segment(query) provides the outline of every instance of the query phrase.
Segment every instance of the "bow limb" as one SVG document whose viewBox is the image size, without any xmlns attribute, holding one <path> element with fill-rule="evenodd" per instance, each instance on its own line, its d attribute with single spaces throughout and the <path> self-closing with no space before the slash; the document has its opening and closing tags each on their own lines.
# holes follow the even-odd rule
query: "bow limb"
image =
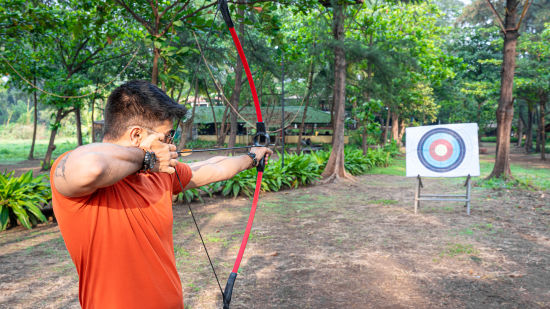
<svg viewBox="0 0 550 309">
<path fill-rule="evenodd" d="M 218 7 L 227 26 L 231 35 L 239 56 L 244 68 L 250 88 L 255 106 L 257 119 L 256 128 L 256 134 L 254 137 L 254 145 L 260 147 L 269 145 L 269 136 L 266 132 L 265 124 L 263 122 L 260 105 L 256 89 L 248 62 L 238 36 L 235 30 L 234 25 L 229 12 L 226 0 L 218 0 Z M 251 208 L 246 228 L 234 266 L 226 284 L 223 296 L 224 309 L 229 309 L 233 288 L 239 268 L 250 234 L 259 198 L 259 194 L 261 187 L 262 179 L 265 166 L 265 157 L 260 159 L 257 168 L 258 171 L 256 185 Z"/>
</svg>

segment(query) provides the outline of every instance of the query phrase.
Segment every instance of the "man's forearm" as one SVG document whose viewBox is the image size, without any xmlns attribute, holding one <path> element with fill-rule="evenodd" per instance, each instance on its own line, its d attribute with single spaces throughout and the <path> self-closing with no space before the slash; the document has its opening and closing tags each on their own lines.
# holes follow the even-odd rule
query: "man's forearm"
<svg viewBox="0 0 550 309">
<path fill-rule="evenodd" d="M 134 147 L 127 147 L 106 143 L 97 143 L 79 147 L 65 156 L 58 164 L 55 171 L 55 185 L 61 193 L 70 196 L 78 196 L 93 192 L 98 188 L 109 186 L 115 183 L 140 169 L 143 161 L 144 153 L 141 149 Z"/>
<path fill-rule="evenodd" d="M 102 187 L 109 186 L 140 170 L 142 166 L 145 152 L 141 149 L 136 147 L 128 147 L 105 143 L 102 143 L 97 153 L 101 156 L 102 161 L 106 164 L 104 172 L 98 180 L 98 187 Z"/>
<path fill-rule="evenodd" d="M 219 181 L 230 179 L 238 173 L 251 167 L 252 163 L 252 159 L 246 155 L 231 157 L 218 156 L 204 161 L 188 164 L 193 172 L 193 176 L 189 184 L 186 189 L 199 187 L 203 185 Z"/>
</svg>

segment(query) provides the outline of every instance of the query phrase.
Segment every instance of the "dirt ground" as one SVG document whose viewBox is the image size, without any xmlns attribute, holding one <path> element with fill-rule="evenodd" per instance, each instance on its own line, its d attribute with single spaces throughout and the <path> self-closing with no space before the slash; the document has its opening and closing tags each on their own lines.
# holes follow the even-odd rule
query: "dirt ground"
<svg viewBox="0 0 550 309">
<path fill-rule="evenodd" d="M 234 289 L 232 308 L 550 308 L 550 192 L 507 190 L 495 190 L 473 187 L 472 215 L 467 216 L 462 203 L 423 202 L 418 216 L 413 211 L 414 180 L 399 176 L 367 175 L 359 177 L 354 183 L 320 185 L 261 195 L 253 230 Z M 65 248 L 56 223 L 48 223 L 31 230 L 16 228 L 0 233 L 0 308 L 78 308 L 78 277 Z M 244 198 L 231 199 L 211 198 L 202 203 L 191 203 L 223 287 L 234 262 L 248 215 L 251 200 Z M 185 204 L 174 205 L 174 241 L 177 264 L 183 287 L 186 308 L 220 308 L 220 293 Z M 457 180 L 430 179 L 425 181 L 426 193 L 447 192 L 460 192 L 464 189 Z"/>
</svg>

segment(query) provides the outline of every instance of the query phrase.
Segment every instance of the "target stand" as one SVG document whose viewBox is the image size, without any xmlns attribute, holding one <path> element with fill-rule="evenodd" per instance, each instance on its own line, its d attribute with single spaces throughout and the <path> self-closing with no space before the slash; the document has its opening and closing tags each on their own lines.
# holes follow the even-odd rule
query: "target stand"
<svg viewBox="0 0 550 309">
<path fill-rule="evenodd" d="M 417 183 L 414 200 L 414 210 L 416 215 L 421 201 L 435 201 L 464 202 L 467 209 L 467 214 L 470 215 L 471 190 L 471 177 L 480 176 L 479 163 L 479 154 L 477 134 L 477 124 L 455 124 L 413 127 L 406 129 L 406 144 L 407 154 L 406 177 L 417 177 Z M 467 177 L 464 185 L 466 189 L 466 194 L 422 194 L 423 185 L 421 177 L 453 177 Z"/>
<path fill-rule="evenodd" d="M 420 201 L 446 201 L 461 202 L 465 202 L 464 206 L 467 210 L 467 215 L 470 215 L 471 188 L 471 177 L 469 174 L 464 184 L 466 191 L 465 195 L 455 194 L 422 194 L 420 189 L 424 188 L 420 174 L 417 177 L 417 185 L 415 193 L 414 202 L 414 212 L 416 215 L 420 206 Z"/>
</svg>

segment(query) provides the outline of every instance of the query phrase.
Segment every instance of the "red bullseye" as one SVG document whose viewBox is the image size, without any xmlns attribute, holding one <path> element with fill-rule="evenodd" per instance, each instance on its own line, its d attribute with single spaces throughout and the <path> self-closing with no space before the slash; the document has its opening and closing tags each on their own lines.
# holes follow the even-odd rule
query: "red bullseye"
<svg viewBox="0 0 550 309">
<path fill-rule="evenodd" d="M 434 159 L 438 161 L 445 161 L 449 159 L 452 155 L 453 151 L 453 147 L 449 141 L 442 139 L 438 139 L 431 144 L 429 150 L 430 156 Z"/>
</svg>

